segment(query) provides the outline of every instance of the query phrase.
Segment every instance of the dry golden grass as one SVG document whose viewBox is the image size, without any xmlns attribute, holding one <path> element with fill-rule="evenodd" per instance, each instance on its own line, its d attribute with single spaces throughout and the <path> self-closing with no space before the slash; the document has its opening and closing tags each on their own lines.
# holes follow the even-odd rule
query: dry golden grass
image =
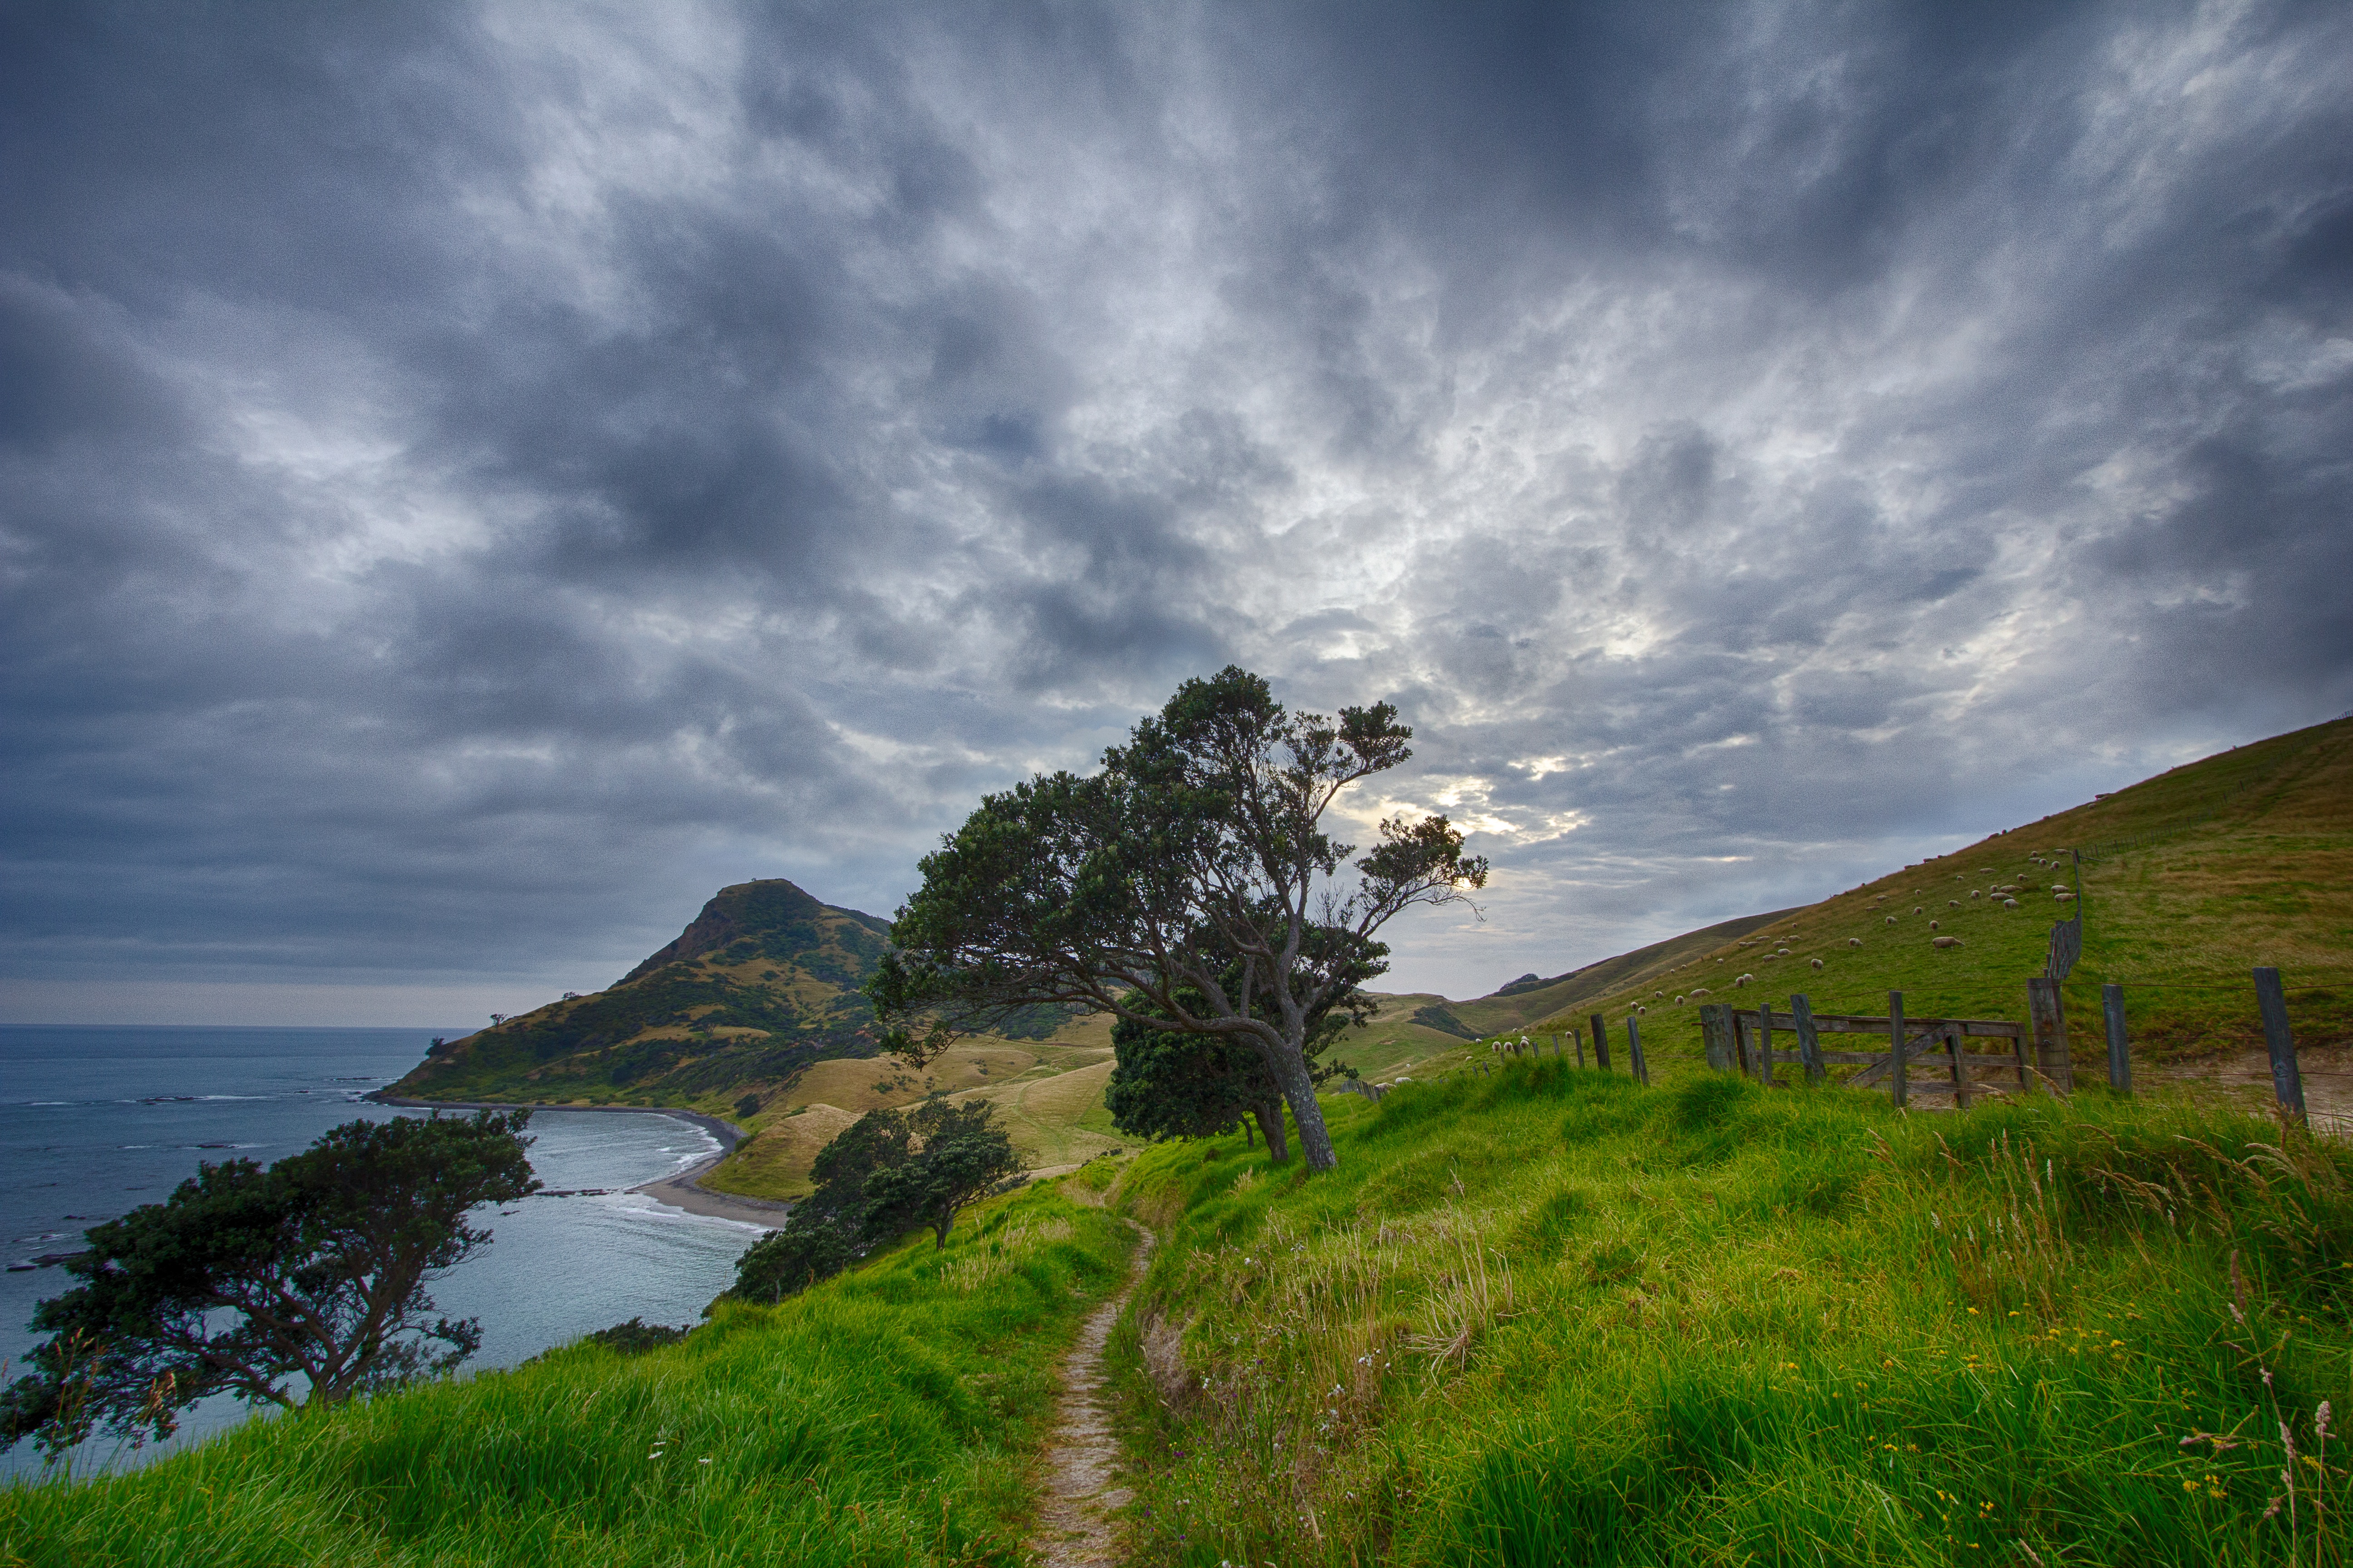
<svg viewBox="0 0 2353 1568">
<path fill-rule="evenodd" d="M 1018 1152 L 1031 1169 L 1074 1163 L 1122 1144 L 1102 1104 L 1113 1064 L 1108 1059 L 1054 1077 L 956 1093 L 949 1099 L 960 1102 L 980 1100 L 995 1103 Z"/>
<path fill-rule="evenodd" d="M 797 1114 L 776 1117 L 734 1150 L 728 1158 L 701 1178 L 701 1184 L 716 1191 L 786 1202 L 806 1195 L 812 1189 L 808 1173 L 821 1149 L 857 1120 L 856 1114 L 829 1104 L 811 1104 Z"/>
<path fill-rule="evenodd" d="M 811 1064 L 778 1100 L 781 1106 L 825 1104 L 854 1112 L 918 1101 L 933 1086 L 947 1093 L 1005 1083 L 1035 1066 L 1039 1058 L 1034 1053 L 1012 1046 L 963 1043 L 953 1047 L 918 1079 L 892 1058 L 825 1060 Z"/>
</svg>

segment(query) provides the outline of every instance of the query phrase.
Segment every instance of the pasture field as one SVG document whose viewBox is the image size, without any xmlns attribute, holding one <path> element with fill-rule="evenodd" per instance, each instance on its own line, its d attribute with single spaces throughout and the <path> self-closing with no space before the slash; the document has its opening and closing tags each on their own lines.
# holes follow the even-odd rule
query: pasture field
<svg viewBox="0 0 2353 1568">
<path fill-rule="evenodd" d="M 1722 1073 L 1647 1089 L 1621 1075 L 1529 1060 L 1331 1107 L 1340 1168 L 1310 1179 L 1228 1139 L 1149 1151 L 1122 1181 L 1120 1199 L 1164 1240 L 1111 1349 L 1126 1403 L 1130 1560 L 1158 1564 L 1947 1563 L 2257 1564 L 2343 1560 L 2348 1475 L 2327 1413 L 2353 1409 L 2353 1154 L 2288 1127 L 2211 1107 L 2048 1096 L 1947 1115 L 1898 1114 L 1880 1097 L 1832 1089 L 1767 1090 Z"/>
</svg>

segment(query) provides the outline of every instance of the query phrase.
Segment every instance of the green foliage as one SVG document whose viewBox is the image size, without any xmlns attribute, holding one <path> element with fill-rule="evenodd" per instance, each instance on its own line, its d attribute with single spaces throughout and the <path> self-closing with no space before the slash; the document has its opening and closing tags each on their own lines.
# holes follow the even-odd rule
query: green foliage
<svg viewBox="0 0 2353 1568">
<path fill-rule="evenodd" d="M 639 1318 L 634 1317 L 627 1321 L 603 1330 L 594 1331 L 586 1337 L 586 1342 L 605 1346 L 618 1354 L 635 1354 L 677 1342 L 685 1338 L 691 1330 L 685 1326 L 647 1325 Z"/>
<path fill-rule="evenodd" d="M 1255 1120 L 1276 1163 L 1287 1160 L 1282 1091 L 1260 1050 L 1247 1042 L 1171 1030 L 1145 1021 L 1161 1016 L 1150 998 L 1130 997 L 1130 1005 L 1138 1016 L 1121 1019 L 1113 1027 L 1114 1067 L 1103 1100 L 1115 1127 L 1128 1134 L 1154 1140 L 1207 1137 L 1233 1130 L 1246 1115 Z M 1362 1021 L 1375 1004 L 1354 986 L 1328 996 L 1306 1016 L 1303 1050 L 1312 1083 L 1320 1084 L 1337 1075 L 1356 1076 L 1355 1068 L 1320 1065 L 1317 1059 L 1345 1029 Z M 1229 994 L 1240 984 L 1238 969 L 1222 977 Z M 1198 995 L 1180 990 L 1180 1000 L 1202 1012 Z M 1275 1004 L 1270 997 L 1261 1005 L 1271 1013 Z"/>
<path fill-rule="evenodd" d="M 477 1323 L 432 1318 L 426 1276 L 452 1267 L 491 1239 L 465 1218 L 476 1205 L 511 1201 L 535 1190 L 522 1134 L 528 1112 L 353 1122 L 328 1131 L 307 1150 L 264 1168 L 249 1159 L 204 1164 L 166 1200 L 89 1230 L 90 1249 L 63 1265 L 81 1284 L 36 1309 L 33 1329 L 51 1336 L 29 1356 L 36 1373 L 13 1385 L 0 1406 L 9 1444 L 34 1434 L 53 1456 L 79 1445 L 99 1423 L 134 1439 L 169 1436 L 180 1412 L 215 1393 L 231 1393 L 253 1404 L 329 1404 L 452 1367 L 480 1346 Z"/>
<path fill-rule="evenodd" d="M 1020 1163 L 991 1103 L 977 1100 L 958 1106 L 935 1094 L 907 1111 L 886 1108 L 867 1113 L 826 1145 L 811 1167 L 815 1191 L 794 1207 L 782 1228 L 757 1240 L 738 1260 L 736 1282 L 729 1294 L 746 1300 L 775 1302 L 842 1271 L 875 1246 L 919 1226 L 933 1230 L 937 1248 L 944 1248 L 956 1214 L 1020 1170 Z"/>
<path fill-rule="evenodd" d="M 1655 1089 L 1550 1060 L 1522 1060 L 1331 1110 L 1341 1171 L 1312 1184 L 1293 1184 L 1229 1140 L 1147 1152 L 1123 1182 L 1123 1196 L 1164 1240 L 1112 1351 L 1133 1431 L 1133 1555 L 1167 1564 L 1712 1563 L 1727 1562 L 2246 1563 L 2341 1559 L 2351 1476 L 2316 1429 L 2324 1399 L 2345 1409 L 2353 1342 L 2353 1152 L 2268 1121 L 2171 1103 L 2038 1098 L 1952 1115 L 1903 1116 L 1860 1092 L 1763 1089 L 1725 1075 Z"/>
<path fill-rule="evenodd" d="M 1360 856 L 1324 831 L 1324 816 L 1343 787 L 1408 760 L 1410 734 L 1388 704 L 1342 710 L 1337 721 L 1285 710 L 1261 679 L 1232 666 L 1210 679 L 1186 681 L 1156 717 L 1144 719 L 1090 778 L 1058 772 L 987 798 L 941 849 L 923 861 L 923 883 L 892 924 L 892 942 L 868 989 L 881 1016 L 901 1030 L 934 1010 L 960 1027 L 1041 1004 L 1077 1004 L 1176 1032 L 1248 1043 L 1261 1054 L 1297 1121 L 1310 1165 L 1323 1169 L 1332 1161 L 1303 1049 L 1307 1018 L 1387 967 L 1376 932 L 1406 907 L 1452 901 L 1485 881 L 1485 861 L 1462 855 L 1462 837 L 1441 817 L 1382 822 L 1378 843 Z"/>
<path fill-rule="evenodd" d="M 726 1300 L 683 1342 L 627 1354 L 592 1340 L 512 1370 L 428 1384 L 290 1419 L 255 1423 L 137 1472 L 89 1483 L 0 1489 L 0 1562 L 157 1568 L 242 1568 L 253 1564 L 468 1564 L 471 1568 L 728 1568 L 754 1564 L 851 1568 L 917 1563 L 937 1568 L 1016 1568 L 1028 1509 L 1027 1460 L 1052 1420 L 1055 1368 L 1082 1318 L 1122 1274 L 1127 1234 L 1110 1215 L 1039 1186 L 992 1205 L 944 1251 L 911 1247 L 772 1309 Z"/>
<path fill-rule="evenodd" d="M 1020 1171 L 1020 1162 L 1005 1130 L 996 1122 L 996 1106 L 983 1100 L 959 1105 L 934 1095 L 907 1113 L 907 1124 L 920 1143 L 904 1161 L 871 1173 L 864 1185 L 866 1234 L 872 1237 L 892 1235 L 919 1225 L 933 1229 L 938 1247 L 944 1248 L 956 1213 Z"/>
</svg>

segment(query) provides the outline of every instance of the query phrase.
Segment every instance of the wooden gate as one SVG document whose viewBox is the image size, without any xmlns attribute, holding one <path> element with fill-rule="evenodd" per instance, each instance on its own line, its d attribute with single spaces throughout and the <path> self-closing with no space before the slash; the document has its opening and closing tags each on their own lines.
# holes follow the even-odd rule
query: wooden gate
<svg viewBox="0 0 2353 1568">
<path fill-rule="evenodd" d="M 1767 1087 L 1775 1083 L 1777 1066 L 1800 1069 L 1809 1081 L 1823 1082 L 1831 1067 L 1855 1067 L 1862 1069 L 1841 1080 L 1843 1087 L 1870 1088 L 1886 1082 L 1897 1105 L 1905 1105 L 1913 1093 L 1950 1093 L 1957 1107 L 1968 1107 L 1979 1091 L 1976 1075 L 1989 1071 L 2014 1076 L 2020 1092 L 2031 1091 L 2038 1081 L 2062 1092 L 2072 1089 L 2063 1034 L 2008 1021 L 1906 1016 L 1901 992 L 1890 994 L 1890 1012 L 1883 1016 L 1813 1013 L 1804 994 L 1792 994 L 1788 1012 L 1775 1011 L 1769 1003 L 1754 1010 L 1714 1003 L 1701 1006 L 1701 1024 L 1710 1066 L 1755 1077 Z M 1892 1042 L 1883 1050 L 1824 1049 L 1821 1036 L 1877 1036 Z M 1970 1049 L 1974 1042 L 1996 1042 L 1992 1050 Z M 1794 1044 L 1794 1050 L 1777 1043 L 1777 1035 Z"/>
</svg>

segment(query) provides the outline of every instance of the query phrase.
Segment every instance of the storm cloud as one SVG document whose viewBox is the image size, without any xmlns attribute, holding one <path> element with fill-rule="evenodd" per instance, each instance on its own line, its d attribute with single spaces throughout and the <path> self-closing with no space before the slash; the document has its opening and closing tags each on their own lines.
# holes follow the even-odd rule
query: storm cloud
<svg viewBox="0 0 2353 1568">
<path fill-rule="evenodd" d="M 1042 767 L 1083 766 L 1186 677 L 1240 661 L 1310 709 L 1388 699 L 1417 730 L 1417 759 L 1350 808 L 1449 812 L 1498 867 L 1486 906 L 1401 927 L 1393 984 L 1470 995 L 1731 915 L 1798 902 L 2219 746 L 2340 714 L 2353 693 L 2353 12 L 2287 4 L 1977 7 L 494 5 L 16 8 L 0 26 L 0 560 L 7 1017 L 451 1022 L 610 983 L 726 881 L 785 874 L 826 900 L 887 914 L 977 795 Z"/>
</svg>

